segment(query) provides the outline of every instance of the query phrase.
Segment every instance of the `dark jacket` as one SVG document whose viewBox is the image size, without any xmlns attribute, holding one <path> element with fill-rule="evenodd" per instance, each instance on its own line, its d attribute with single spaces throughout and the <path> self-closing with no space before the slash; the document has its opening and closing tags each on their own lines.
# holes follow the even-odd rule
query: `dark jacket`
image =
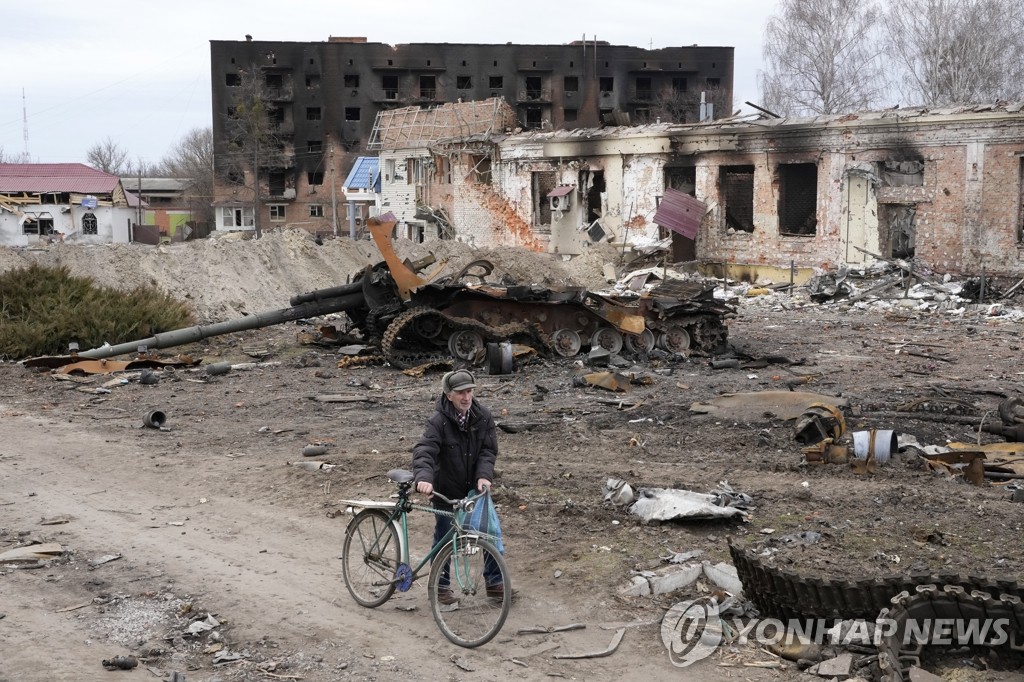
<svg viewBox="0 0 1024 682">
<path fill-rule="evenodd" d="M 452 499 L 460 499 L 476 487 L 477 479 L 482 478 L 493 481 L 494 467 L 497 454 L 496 426 L 490 411 L 474 399 L 464 428 L 460 428 L 455 408 L 443 393 L 436 403 L 435 411 L 427 421 L 423 435 L 413 449 L 413 474 L 416 482 L 429 481 L 440 494 Z"/>
</svg>

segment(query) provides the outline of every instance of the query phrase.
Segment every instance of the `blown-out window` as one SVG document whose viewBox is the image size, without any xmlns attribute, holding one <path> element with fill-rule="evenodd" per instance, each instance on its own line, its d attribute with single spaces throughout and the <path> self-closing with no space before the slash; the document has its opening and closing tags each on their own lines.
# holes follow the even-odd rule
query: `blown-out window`
<svg viewBox="0 0 1024 682">
<path fill-rule="evenodd" d="M 816 234 L 817 215 L 817 166 L 812 163 L 797 163 L 778 166 L 779 192 L 779 202 L 778 206 L 779 228 L 781 234 L 807 236 Z"/>
</svg>

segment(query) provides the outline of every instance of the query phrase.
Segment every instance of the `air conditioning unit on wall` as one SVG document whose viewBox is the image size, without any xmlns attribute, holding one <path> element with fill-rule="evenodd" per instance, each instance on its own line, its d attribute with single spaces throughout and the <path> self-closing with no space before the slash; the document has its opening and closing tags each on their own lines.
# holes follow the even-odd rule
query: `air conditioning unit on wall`
<svg viewBox="0 0 1024 682">
<path fill-rule="evenodd" d="M 570 199 L 571 194 L 564 194 L 566 195 L 554 196 L 549 197 L 551 210 L 563 212 L 569 210 L 571 202 Z"/>
</svg>

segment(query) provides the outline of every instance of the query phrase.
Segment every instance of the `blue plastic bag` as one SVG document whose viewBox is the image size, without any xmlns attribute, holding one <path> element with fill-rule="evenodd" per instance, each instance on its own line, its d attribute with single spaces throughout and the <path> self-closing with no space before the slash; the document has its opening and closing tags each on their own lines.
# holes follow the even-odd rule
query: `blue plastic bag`
<svg viewBox="0 0 1024 682">
<path fill-rule="evenodd" d="M 496 511 L 489 488 L 477 501 L 465 522 L 465 527 L 479 532 L 495 545 L 500 554 L 504 555 L 504 548 L 499 520 Z M 470 491 L 469 496 L 476 494 L 476 491 Z"/>
</svg>

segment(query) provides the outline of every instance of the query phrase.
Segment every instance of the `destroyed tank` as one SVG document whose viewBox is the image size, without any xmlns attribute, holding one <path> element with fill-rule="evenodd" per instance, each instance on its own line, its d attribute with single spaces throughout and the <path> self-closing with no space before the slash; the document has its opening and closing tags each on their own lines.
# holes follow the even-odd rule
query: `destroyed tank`
<svg viewBox="0 0 1024 682">
<path fill-rule="evenodd" d="M 415 264 L 402 261 L 395 253 L 392 242 L 393 221 L 370 220 L 369 229 L 385 261 L 366 268 L 349 284 L 293 296 L 290 308 L 264 312 L 229 321 L 165 332 L 146 339 L 84 351 L 79 357 L 98 359 L 125 353 L 171 347 L 213 336 L 344 311 L 368 343 L 379 346 L 386 361 L 403 369 L 433 361 L 454 359 L 471 363 L 483 360 L 488 344 L 507 341 L 529 345 L 544 353 L 570 357 L 586 349 L 602 348 L 611 353 L 647 354 L 657 348 L 675 354 L 710 354 L 725 347 L 727 335 L 725 320 L 735 314 L 734 308 L 714 298 L 714 286 L 695 281 L 669 281 L 642 295 L 610 296 L 575 287 L 549 288 L 537 285 L 501 286 L 486 282 L 494 267 L 486 260 L 473 261 L 449 277 L 435 278 L 420 272 L 434 261 L 431 257 Z"/>
<path fill-rule="evenodd" d="M 601 347 L 611 353 L 645 354 L 659 348 L 670 353 L 712 353 L 725 347 L 727 337 L 726 319 L 734 314 L 734 308 L 713 298 L 714 286 L 702 282 L 674 281 L 665 283 L 648 293 L 630 298 L 599 294 L 580 287 L 550 288 L 537 285 L 500 286 L 486 282 L 494 267 L 487 261 L 473 261 L 450 277 L 432 280 L 398 258 L 393 249 L 390 237 L 394 222 L 371 222 L 370 230 L 388 266 L 368 269 L 362 275 L 368 306 L 347 313 L 395 366 L 407 367 L 450 356 L 469 363 L 481 358 L 488 343 L 503 341 L 519 342 L 568 358 L 587 348 Z"/>
</svg>

